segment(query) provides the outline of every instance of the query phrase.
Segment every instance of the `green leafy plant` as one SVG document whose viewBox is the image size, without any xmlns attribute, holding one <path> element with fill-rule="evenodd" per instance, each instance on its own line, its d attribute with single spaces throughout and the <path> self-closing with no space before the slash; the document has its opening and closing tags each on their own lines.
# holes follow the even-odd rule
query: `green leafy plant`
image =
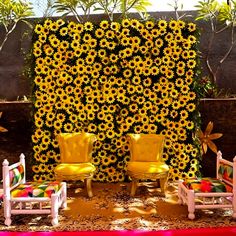
<svg viewBox="0 0 236 236">
<path fill-rule="evenodd" d="M 95 4 L 95 1 L 93 0 L 56 0 L 53 6 L 52 6 L 58 14 L 59 13 L 63 13 L 63 17 L 64 16 L 71 14 L 75 16 L 77 21 L 79 22 L 83 22 L 83 19 L 79 13 L 78 10 L 82 10 L 86 20 L 87 20 L 90 14 L 91 7 Z"/>
<path fill-rule="evenodd" d="M 29 23 L 25 18 L 32 16 L 33 14 L 32 8 L 30 3 L 23 1 L 5 0 L 1 0 L 0 3 L 0 25 L 3 25 L 5 32 L 3 39 L 0 42 L 0 53 L 9 36 L 14 30 L 16 27 L 17 23 L 21 21 L 24 22 L 29 25 Z"/>
<path fill-rule="evenodd" d="M 148 15 L 146 7 L 151 5 L 150 1 L 148 0 L 96 0 L 98 1 L 92 0 L 56 0 L 52 7 L 57 13 L 63 13 L 63 17 L 64 16 L 71 14 L 75 16 L 77 21 L 81 23 L 83 23 L 88 20 L 92 7 L 94 11 L 100 11 L 100 12 L 105 14 L 109 17 L 110 21 L 113 21 L 114 16 L 113 18 L 115 12 L 120 12 L 122 18 L 128 18 L 129 15 L 131 10 L 133 10 L 137 11 L 140 15 L 142 19 L 147 19 L 149 15 Z M 83 14 L 86 17 L 82 17 L 79 13 L 79 10 L 82 10 Z"/>
<path fill-rule="evenodd" d="M 190 16 L 192 16 L 185 13 L 182 13 L 183 9 L 183 3 L 179 3 L 179 0 L 173 0 L 172 2 L 168 4 L 172 9 L 173 7 L 174 13 L 175 11 L 175 16 L 176 20 L 179 20 L 185 17 L 185 18 Z M 180 13 L 181 11 L 181 15 Z"/>
<path fill-rule="evenodd" d="M 118 0 L 98 0 L 97 2 L 97 6 L 94 7 L 94 11 L 101 11 L 105 13 L 109 17 L 110 21 L 113 21 L 114 17 L 113 16 L 115 11 L 116 11 L 120 1 Z"/>
<path fill-rule="evenodd" d="M 205 0 L 197 2 L 199 3 L 196 6 L 198 14 L 196 20 L 201 20 L 209 22 L 211 31 L 211 34 L 208 41 L 208 45 L 207 49 L 202 56 L 207 68 L 211 82 L 217 86 L 217 79 L 218 73 L 222 65 L 227 59 L 231 53 L 236 44 L 235 34 L 236 16 L 236 1 L 234 0 L 228 1 L 229 5 L 225 2 L 219 3 L 215 0 Z M 227 31 L 228 38 L 225 38 L 225 40 L 230 42 L 229 46 L 223 54 L 222 58 L 216 64 L 211 61 L 210 56 L 214 48 L 214 43 L 217 35 Z"/>
<path fill-rule="evenodd" d="M 148 0 L 121 0 L 120 3 L 120 9 L 119 9 L 122 14 L 122 18 L 127 18 L 131 9 L 133 9 L 137 11 L 140 15 L 142 18 L 146 19 L 148 18 L 148 14 L 146 8 L 147 7 L 151 5 L 150 1 Z"/>
</svg>

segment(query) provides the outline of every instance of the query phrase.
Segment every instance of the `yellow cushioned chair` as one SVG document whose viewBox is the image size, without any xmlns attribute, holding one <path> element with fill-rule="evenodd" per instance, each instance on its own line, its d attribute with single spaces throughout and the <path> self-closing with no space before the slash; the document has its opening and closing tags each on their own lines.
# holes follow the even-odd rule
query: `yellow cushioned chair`
<svg viewBox="0 0 236 236">
<path fill-rule="evenodd" d="M 61 163 L 55 169 L 55 176 L 57 180 L 67 180 L 78 181 L 76 180 L 86 181 L 88 196 L 91 197 L 93 196 L 91 185 L 92 178 L 94 173 L 96 169 L 94 165 L 90 163 L 93 145 L 96 139 L 96 135 L 89 133 L 61 133 L 58 137 L 59 149 L 60 147 Z"/>
<path fill-rule="evenodd" d="M 147 180 L 145 179 L 155 180 L 160 179 L 161 192 L 165 193 L 165 189 L 169 168 L 162 159 L 165 138 L 164 136 L 155 134 L 128 134 L 128 136 L 130 151 L 131 159 L 128 163 L 127 168 L 127 173 L 132 179 L 131 196 L 135 195 L 136 190 L 139 180 Z"/>
</svg>

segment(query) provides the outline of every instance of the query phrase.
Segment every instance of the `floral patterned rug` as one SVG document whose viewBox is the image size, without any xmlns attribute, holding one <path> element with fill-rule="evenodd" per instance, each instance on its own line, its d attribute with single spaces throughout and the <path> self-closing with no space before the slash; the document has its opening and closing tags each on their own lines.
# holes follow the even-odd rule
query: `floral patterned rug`
<svg viewBox="0 0 236 236">
<path fill-rule="evenodd" d="M 119 183 L 115 184 L 107 183 L 93 183 L 94 198 L 88 199 L 83 184 L 81 184 L 68 187 L 68 206 L 65 210 L 60 210 L 59 219 L 59 225 L 52 227 L 50 221 L 50 217 L 45 215 L 16 215 L 12 217 L 12 225 L 8 227 L 4 225 L 3 208 L 0 209 L 0 231 L 76 231 L 99 230 L 158 230 L 188 228 L 215 227 L 236 226 L 236 222 L 231 217 L 232 211 L 222 209 L 204 211 L 200 210 L 196 211 L 196 220 L 189 220 L 187 217 L 187 206 L 178 205 L 177 200 L 177 196 L 176 185 L 170 184 L 167 190 L 166 197 L 163 197 L 154 183 L 146 183 L 140 186 L 135 197 L 130 197 L 130 183 Z"/>
</svg>

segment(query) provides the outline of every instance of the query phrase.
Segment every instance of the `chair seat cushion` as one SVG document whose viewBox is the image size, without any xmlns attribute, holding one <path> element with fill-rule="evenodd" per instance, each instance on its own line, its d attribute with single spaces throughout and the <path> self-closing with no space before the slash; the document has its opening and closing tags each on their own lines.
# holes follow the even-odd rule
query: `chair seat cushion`
<svg viewBox="0 0 236 236">
<path fill-rule="evenodd" d="M 232 189 L 226 184 L 222 181 L 215 178 L 191 178 L 193 179 L 189 179 L 182 183 L 189 189 L 194 190 L 194 192 L 231 192 Z"/>
<path fill-rule="evenodd" d="M 90 163 L 61 163 L 63 164 L 59 164 L 55 169 L 55 171 L 56 175 L 61 176 L 72 176 L 73 178 L 80 175 L 84 175 L 93 173 L 96 169 L 94 165 Z"/>
<path fill-rule="evenodd" d="M 11 193 L 11 197 L 17 198 L 18 197 L 51 197 L 51 195 L 55 193 L 59 190 L 60 186 L 60 182 L 56 181 L 52 182 L 47 181 L 43 182 L 27 182 L 23 184 L 21 184 L 17 187 L 12 190 Z"/>
<path fill-rule="evenodd" d="M 163 162 L 136 162 L 130 161 L 127 166 L 127 170 L 131 176 L 133 175 L 138 176 L 140 173 L 140 175 L 145 174 L 157 174 L 166 173 L 169 171 L 169 167 Z"/>
</svg>

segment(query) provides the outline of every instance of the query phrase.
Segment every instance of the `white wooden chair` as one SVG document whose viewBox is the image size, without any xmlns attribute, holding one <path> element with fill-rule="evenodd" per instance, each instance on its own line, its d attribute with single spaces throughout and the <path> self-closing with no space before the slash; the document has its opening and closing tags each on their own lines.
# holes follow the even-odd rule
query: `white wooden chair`
<svg viewBox="0 0 236 236">
<path fill-rule="evenodd" d="M 196 209 L 203 209 L 226 208 L 232 208 L 233 212 L 231 217 L 236 218 L 236 157 L 234 157 L 233 162 L 231 162 L 222 158 L 222 153 L 219 151 L 217 154 L 216 178 L 197 178 L 189 179 L 185 181 L 179 181 L 178 190 L 179 204 L 187 204 L 188 208 L 188 219 L 194 219 L 195 215 L 194 213 Z"/>
<path fill-rule="evenodd" d="M 60 207 L 66 208 L 67 204 L 66 201 L 67 197 L 66 188 L 66 183 L 57 181 L 51 182 L 46 181 L 44 182 L 26 182 L 25 156 L 22 153 L 20 156 L 20 161 L 16 163 L 9 166 L 9 163 L 6 158 L 3 162 L 3 200 L 5 223 L 8 226 L 12 224 L 11 215 L 22 214 L 50 214 L 52 218 L 51 222 L 53 226 L 54 225 L 58 224 L 58 211 Z"/>
</svg>

